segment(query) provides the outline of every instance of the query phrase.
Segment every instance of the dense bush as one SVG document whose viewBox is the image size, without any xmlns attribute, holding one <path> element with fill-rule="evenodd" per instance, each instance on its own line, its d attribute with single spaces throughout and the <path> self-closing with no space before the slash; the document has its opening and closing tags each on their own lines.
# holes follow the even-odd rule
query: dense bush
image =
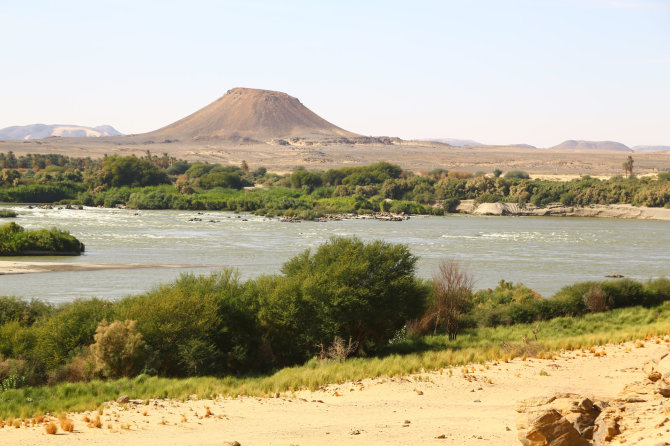
<svg viewBox="0 0 670 446">
<path fill-rule="evenodd" d="M 55 254 L 64 253 L 70 253 L 79 254 L 84 251 L 84 245 L 68 232 L 54 228 L 50 230 L 45 229 L 35 230 L 26 230 L 12 221 L 0 227 L 0 255 L 5 256 L 11 256 L 29 254 L 32 250 L 40 253 L 47 252 Z"/>
<path fill-rule="evenodd" d="M 542 298 L 539 294 L 523 285 L 503 281 L 494 289 L 482 290 L 475 293 L 473 297 L 473 307 L 468 317 L 471 325 L 487 326 L 506 325 L 550 319 L 563 316 L 579 316 L 591 312 L 599 312 L 611 309 L 636 306 L 656 306 L 670 299 L 670 280 L 661 278 L 643 284 L 630 279 L 626 279 L 596 282 L 582 282 L 564 287 L 551 298 Z"/>
<path fill-rule="evenodd" d="M 525 179 L 529 179 L 530 177 L 528 173 L 523 171 L 515 170 L 513 171 L 509 171 L 504 174 L 504 178 L 507 179 L 520 179 L 518 180 Z"/>
<path fill-rule="evenodd" d="M 123 157 L 116 155 L 104 158 L 102 169 L 98 172 L 93 181 L 93 186 L 98 186 L 103 185 L 109 187 L 115 187 L 128 186 L 132 187 L 143 186 L 148 186 L 169 183 L 169 179 L 165 171 L 158 168 L 151 161 L 130 156 Z"/>
<path fill-rule="evenodd" d="M 300 318 L 301 324 L 306 324 L 306 331 L 315 343 L 330 343 L 337 336 L 345 339 L 352 338 L 361 348 L 374 350 L 386 344 L 396 331 L 408 320 L 422 314 L 425 299 L 424 290 L 418 285 L 414 276 L 416 259 L 406 246 L 379 241 L 367 243 L 355 238 L 334 238 L 312 253 L 308 250 L 283 265 L 282 270 L 290 286 L 294 286 L 306 308 L 306 314 L 313 315 L 306 320 Z"/>
<path fill-rule="evenodd" d="M 98 368 L 106 377 L 115 378 L 126 376 L 133 376 L 140 372 L 144 365 L 144 342 L 136 327 L 136 321 L 118 321 L 108 322 L 104 320 L 97 327 L 94 338 L 95 342 L 90 347 L 90 352 Z"/>
</svg>

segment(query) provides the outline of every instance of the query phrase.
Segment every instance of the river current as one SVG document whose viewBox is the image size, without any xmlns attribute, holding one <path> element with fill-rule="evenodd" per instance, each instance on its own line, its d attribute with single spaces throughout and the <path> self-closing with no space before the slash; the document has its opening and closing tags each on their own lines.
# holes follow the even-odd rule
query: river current
<svg viewBox="0 0 670 446">
<path fill-rule="evenodd" d="M 287 223 L 275 219 L 226 212 L 164 211 L 145 211 L 89 208 L 78 210 L 28 208 L 24 205 L 1 205 L 0 209 L 12 209 L 20 213 L 16 219 L 1 219 L 0 225 L 12 220 L 28 229 L 57 227 L 68 230 L 87 245 L 85 254 L 79 257 L 5 257 L 0 260 L 102 263 L 216 265 L 216 267 L 131 269 L 10 275 L 0 276 L 0 294 L 60 302 L 82 297 L 116 298 L 146 291 L 159 284 L 173 280 L 185 272 L 203 274 L 228 266 L 238 269 L 242 279 L 278 272 L 285 261 L 303 250 L 317 247 L 332 236 L 357 236 L 364 240 L 382 239 L 390 242 L 407 244 L 413 253 L 419 257 L 417 272 L 420 277 L 429 278 L 442 258 L 456 258 L 475 277 L 476 289 L 494 287 L 501 280 L 522 282 L 548 298 L 563 286 L 580 281 L 604 279 L 605 275 L 615 273 L 639 280 L 670 276 L 670 222 L 663 221 L 535 217 L 501 217 L 450 215 L 442 217 L 416 216 L 401 222 L 363 220 Z"/>
</svg>

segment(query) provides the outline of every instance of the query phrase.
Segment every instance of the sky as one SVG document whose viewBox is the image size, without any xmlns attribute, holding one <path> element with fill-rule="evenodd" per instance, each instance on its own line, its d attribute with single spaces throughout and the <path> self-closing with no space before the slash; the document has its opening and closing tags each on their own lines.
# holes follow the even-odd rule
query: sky
<svg viewBox="0 0 670 446">
<path fill-rule="evenodd" d="M 0 128 L 33 123 L 95 125 L 110 124 L 125 134 L 140 133 L 160 128 L 201 108 L 236 86 L 283 91 L 298 98 L 310 109 L 334 124 L 359 134 L 397 136 L 403 138 L 464 138 L 488 144 L 526 143 L 545 148 L 569 139 L 612 140 L 629 145 L 670 145 L 670 0 L 491 0 L 395 1 L 391 0 L 233 1 L 125 1 L 21 0 L 0 3 Z"/>
</svg>

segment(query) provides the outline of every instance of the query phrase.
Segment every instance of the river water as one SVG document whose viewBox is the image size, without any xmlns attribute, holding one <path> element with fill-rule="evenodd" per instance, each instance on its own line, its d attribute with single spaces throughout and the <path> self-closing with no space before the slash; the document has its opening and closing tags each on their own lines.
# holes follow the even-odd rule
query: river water
<svg viewBox="0 0 670 446">
<path fill-rule="evenodd" d="M 13 257 L 0 259 L 60 262 L 213 265 L 218 267 L 137 269 L 46 273 L 0 276 L 0 294 L 60 302 L 80 297 L 98 297 L 112 299 L 149 290 L 158 284 L 172 281 L 184 272 L 206 273 L 228 266 L 238 269 L 242 278 L 278 272 L 283 262 L 307 248 L 315 248 L 332 236 L 357 236 L 364 240 L 383 239 L 390 242 L 407 244 L 419 258 L 417 274 L 428 279 L 442 258 L 456 258 L 475 277 L 476 289 L 494 287 L 501 279 L 524 283 L 548 298 L 565 285 L 587 280 L 601 280 L 606 274 L 617 273 L 639 280 L 670 276 L 670 222 L 655 221 L 575 218 L 527 217 L 500 217 L 453 215 L 441 217 L 415 216 L 404 222 L 388 222 L 369 220 L 288 223 L 252 215 L 223 212 L 168 211 L 141 211 L 114 209 L 57 210 L 29 209 L 25 206 L 0 205 L 0 209 L 12 209 L 20 213 L 16 219 L 3 219 L 0 224 L 13 220 L 28 229 L 57 227 L 68 230 L 87 245 L 85 254 L 79 257 Z"/>
</svg>

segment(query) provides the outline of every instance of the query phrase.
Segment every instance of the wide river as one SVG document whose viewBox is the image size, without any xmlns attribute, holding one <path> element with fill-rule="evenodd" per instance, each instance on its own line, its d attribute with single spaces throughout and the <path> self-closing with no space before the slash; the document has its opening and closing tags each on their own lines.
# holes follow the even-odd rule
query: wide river
<svg viewBox="0 0 670 446">
<path fill-rule="evenodd" d="M 56 227 L 68 230 L 87 245 L 85 255 L 78 257 L 5 257 L 0 260 L 11 260 L 104 263 L 216 265 L 218 267 L 133 269 L 6 275 L 0 276 L 0 294 L 42 299 L 57 302 L 92 296 L 111 299 L 146 291 L 159 284 L 171 281 L 184 272 L 203 274 L 228 266 L 238 269 L 242 279 L 279 271 L 282 263 L 294 255 L 308 248 L 315 248 L 333 236 L 357 236 L 364 240 L 383 239 L 390 242 L 407 244 L 418 257 L 418 276 L 429 278 L 442 258 L 458 259 L 476 279 L 476 289 L 494 287 L 501 279 L 523 283 L 548 297 L 565 285 L 587 280 L 602 280 L 606 274 L 617 273 L 639 280 L 670 276 L 670 222 L 655 221 L 572 218 L 464 216 L 425 217 L 415 216 L 404 222 L 388 222 L 368 220 L 349 220 L 320 223 L 314 222 L 284 223 L 274 219 L 224 212 L 166 211 L 140 211 L 113 209 L 57 210 L 29 209 L 25 206 L 0 205 L 0 209 L 15 209 L 20 215 L 15 219 L 3 219 L 0 223 L 15 221 L 27 229 Z"/>
</svg>

